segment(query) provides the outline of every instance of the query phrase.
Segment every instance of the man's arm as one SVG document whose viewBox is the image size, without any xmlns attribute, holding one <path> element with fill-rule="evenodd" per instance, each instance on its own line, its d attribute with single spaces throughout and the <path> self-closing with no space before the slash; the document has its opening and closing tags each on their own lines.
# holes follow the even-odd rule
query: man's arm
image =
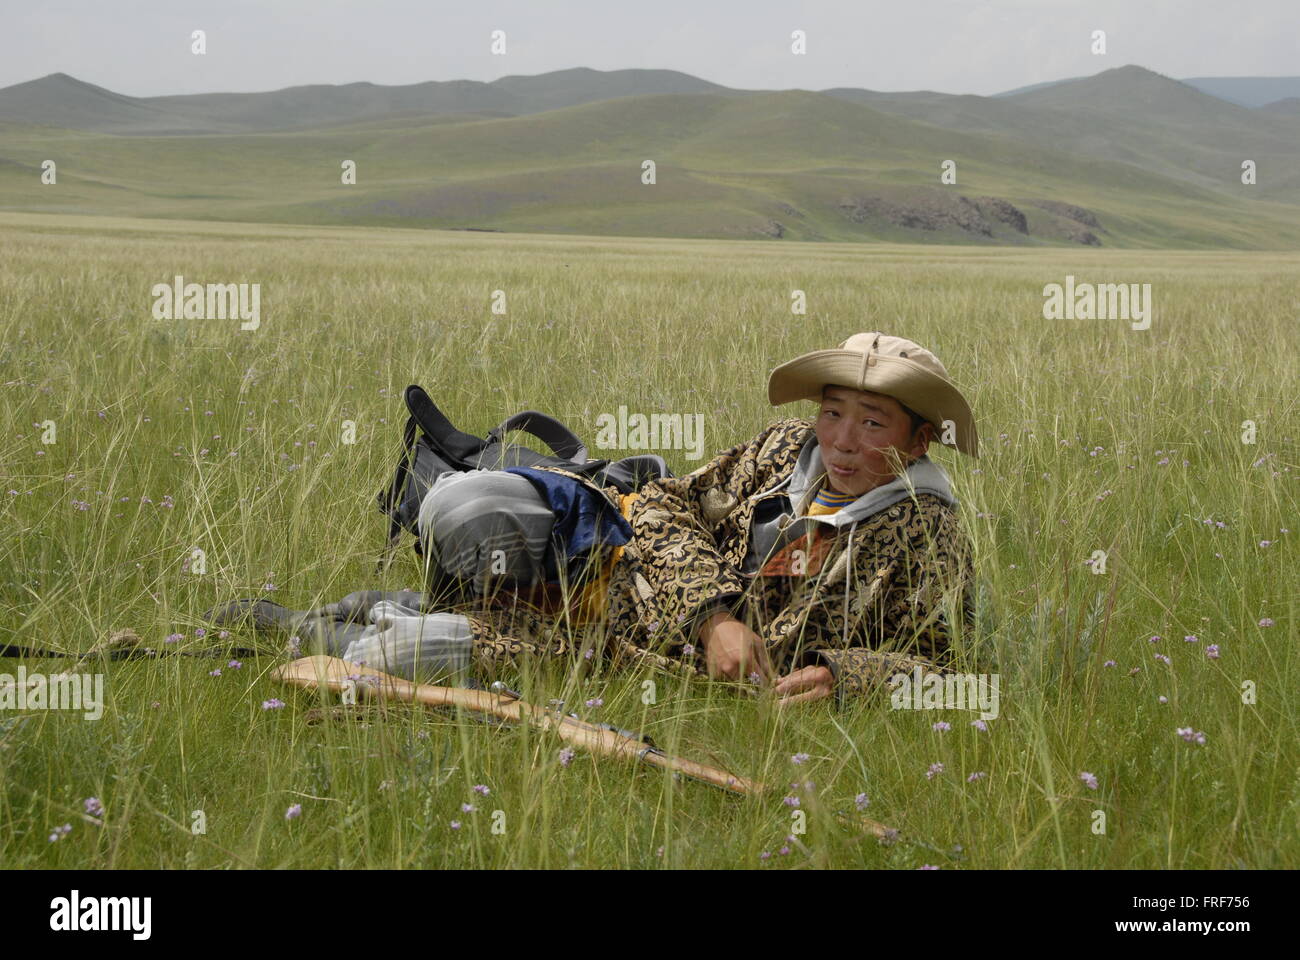
<svg viewBox="0 0 1300 960">
<path fill-rule="evenodd" d="M 848 695 L 869 693 L 895 673 L 908 672 L 918 665 L 936 671 L 948 653 L 954 629 L 944 608 L 947 601 L 967 628 L 973 625 L 973 570 L 969 544 L 955 512 L 926 497 L 920 505 L 905 500 L 897 520 L 905 532 L 900 539 L 895 526 L 880 529 L 874 541 L 857 545 L 851 576 L 828 576 L 801 607 L 787 610 L 773 622 L 764 639 L 771 650 L 793 651 L 796 669 L 778 683 L 777 694 L 813 700 L 834 692 L 841 700 Z"/>
<path fill-rule="evenodd" d="M 642 599 L 654 607 L 662 624 L 681 626 L 689 642 L 700 640 L 699 631 L 704 622 L 729 611 L 747 586 L 737 564 L 721 552 L 715 535 L 718 526 L 740 501 L 769 486 L 778 471 L 794 462 L 810 428 L 805 421 L 789 419 L 774 423 L 751 441 L 722 452 L 701 468 L 680 478 L 661 478 L 642 487 L 628 514 L 633 531 L 632 547 L 640 561 L 640 573 L 648 585 Z"/>
</svg>

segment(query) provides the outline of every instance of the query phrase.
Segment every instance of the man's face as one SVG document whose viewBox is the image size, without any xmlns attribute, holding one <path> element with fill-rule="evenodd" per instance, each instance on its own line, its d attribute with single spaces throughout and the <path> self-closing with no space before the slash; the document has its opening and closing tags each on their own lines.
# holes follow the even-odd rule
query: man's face
<svg viewBox="0 0 1300 960">
<path fill-rule="evenodd" d="M 882 394 L 829 385 L 825 390 L 815 427 L 822 463 L 832 489 L 838 492 L 859 496 L 894 479 L 910 461 L 925 454 L 933 432 L 933 426 L 926 421 L 912 437 L 910 419 L 898 401 Z"/>
</svg>

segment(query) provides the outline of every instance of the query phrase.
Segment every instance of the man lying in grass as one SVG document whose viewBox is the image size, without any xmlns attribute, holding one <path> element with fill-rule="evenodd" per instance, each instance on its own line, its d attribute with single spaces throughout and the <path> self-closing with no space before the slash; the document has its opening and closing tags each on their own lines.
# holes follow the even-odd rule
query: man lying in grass
<svg viewBox="0 0 1300 960">
<path fill-rule="evenodd" d="M 516 473 L 483 470 L 444 476 L 424 495 L 419 522 L 430 581 L 473 582 L 474 602 L 444 606 L 432 592 L 356 593 L 337 604 L 299 615 L 259 600 L 255 618 L 313 639 L 326 651 L 395 674 L 421 678 L 471 670 L 492 675 L 522 657 L 606 656 L 616 662 L 648 662 L 661 669 L 770 685 L 783 704 L 869 692 L 891 674 L 910 671 L 917 663 L 942 667 L 957 619 L 969 628 L 973 619 L 971 558 L 947 475 L 926 453 L 937 432 L 963 454 L 978 455 L 972 410 L 935 356 L 909 339 L 864 332 L 831 349 L 808 353 L 773 370 L 767 389 L 772 405 L 807 399 L 821 404 L 814 420 L 785 418 L 682 478 L 661 478 L 626 496 L 556 467 Z M 525 472 L 567 485 L 593 505 L 601 533 L 623 530 L 621 546 L 599 548 L 597 571 L 556 602 L 554 587 L 540 582 L 543 559 L 556 517 Z M 214 611 L 215 622 L 229 622 L 248 608 Z"/>
</svg>

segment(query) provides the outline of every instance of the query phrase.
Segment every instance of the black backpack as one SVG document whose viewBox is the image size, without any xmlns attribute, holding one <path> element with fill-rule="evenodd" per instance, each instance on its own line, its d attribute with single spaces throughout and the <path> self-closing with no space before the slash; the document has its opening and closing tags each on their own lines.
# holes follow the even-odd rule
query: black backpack
<svg viewBox="0 0 1300 960">
<path fill-rule="evenodd" d="M 650 480 L 674 476 L 661 456 L 653 455 L 630 456 L 616 461 L 587 459 L 587 448 L 572 430 L 553 417 L 530 409 L 510 416 L 482 438 L 457 430 L 419 385 L 408 385 L 403 395 L 410 414 L 403 433 L 403 450 L 392 480 L 377 496 L 379 510 L 390 518 L 388 542 L 377 566 L 380 573 L 388 565 L 405 529 L 416 537 L 414 551 L 423 558 L 417 523 L 422 498 L 443 473 L 516 466 L 533 467 L 557 466 L 593 480 L 599 487 L 614 486 L 623 494 L 634 492 Z M 553 455 L 544 454 L 525 446 L 504 442 L 504 436 L 515 429 L 530 433 L 549 447 Z"/>
</svg>

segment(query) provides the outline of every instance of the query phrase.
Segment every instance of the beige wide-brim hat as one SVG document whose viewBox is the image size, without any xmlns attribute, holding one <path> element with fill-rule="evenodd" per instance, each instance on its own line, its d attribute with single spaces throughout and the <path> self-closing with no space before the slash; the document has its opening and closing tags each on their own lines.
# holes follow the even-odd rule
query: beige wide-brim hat
<svg viewBox="0 0 1300 960">
<path fill-rule="evenodd" d="M 953 441 L 946 444 L 972 457 L 977 457 L 978 441 L 973 414 L 969 404 L 950 378 L 944 366 L 933 353 L 910 340 L 877 332 L 852 335 L 837 348 L 813 351 L 779 366 L 771 372 L 768 385 L 769 401 L 775 406 L 801 399 L 821 401 L 823 387 L 829 384 L 888 395 L 934 424 L 937 439 L 942 443 L 946 432 Z M 952 431 L 944 430 L 950 422 Z"/>
</svg>

